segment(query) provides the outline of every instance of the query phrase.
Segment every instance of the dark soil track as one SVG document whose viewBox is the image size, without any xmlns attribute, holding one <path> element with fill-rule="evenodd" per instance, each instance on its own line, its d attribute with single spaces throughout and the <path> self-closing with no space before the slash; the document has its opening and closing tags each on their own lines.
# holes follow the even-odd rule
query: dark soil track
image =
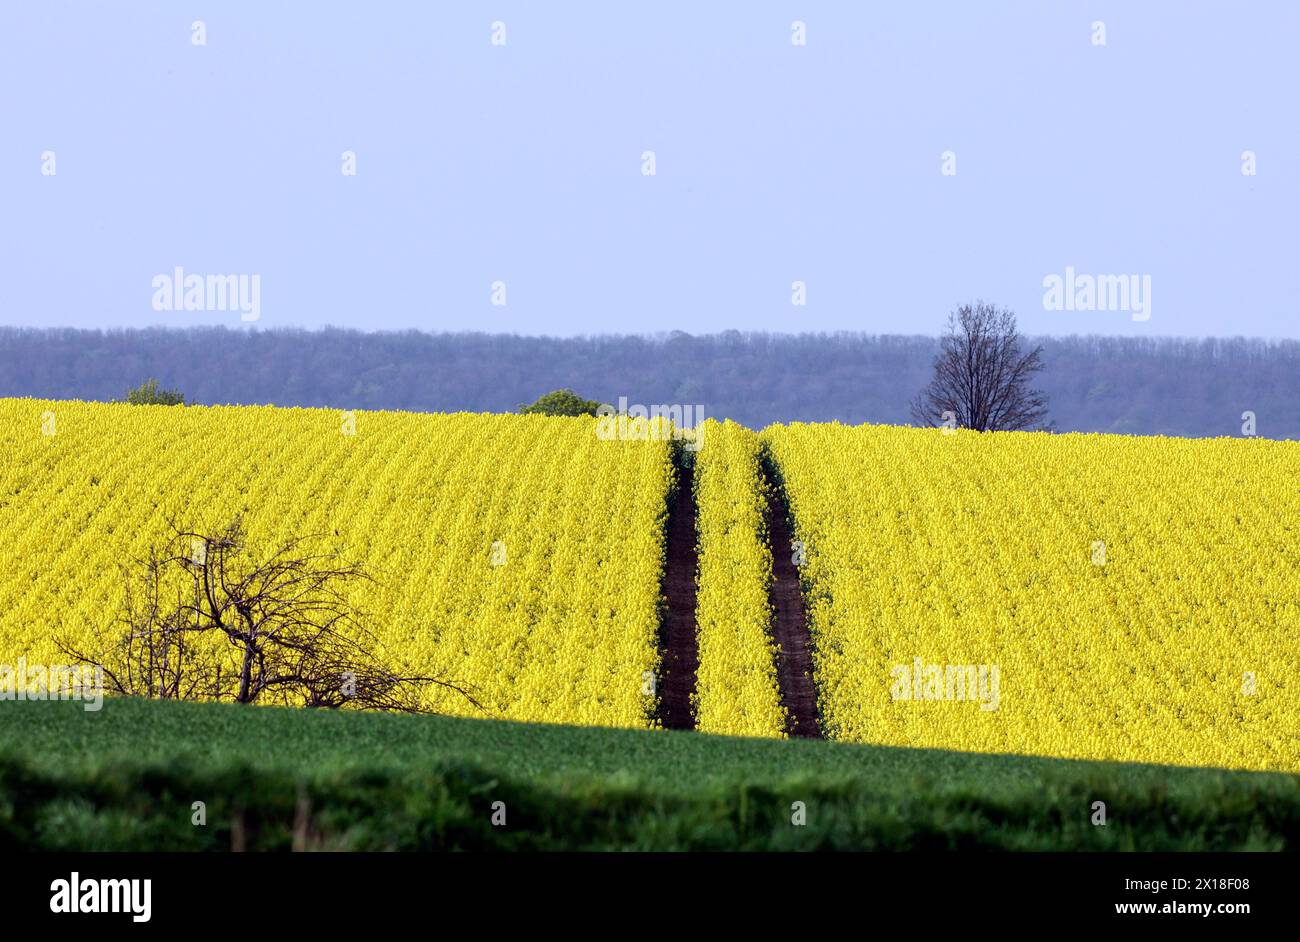
<svg viewBox="0 0 1300 942">
<path fill-rule="evenodd" d="M 665 574 L 662 593 L 667 597 L 667 611 L 661 639 L 660 696 L 660 720 L 666 729 L 691 730 L 696 727 L 691 707 L 691 696 L 695 692 L 699 661 L 696 616 L 696 586 L 698 567 L 696 540 L 696 507 L 693 491 L 693 468 L 679 467 L 677 491 L 668 519 Z"/>
<path fill-rule="evenodd" d="M 792 559 L 792 535 L 787 521 L 785 508 L 769 475 L 768 533 L 773 560 L 773 578 L 771 596 L 774 612 L 772 629 L 774 639 L 779 647 L 777 662 L 778 683 L 782 704 L 790 715 L 786 732 L 792 737 L 821 738 L 810 649 L 810 637 L 798 570 Z"/>
<path fill-rule="evenodd" d="M 696 507 L 693 491 L 693 468 L 679 467 L 677 489 L 667 522 L 666 563 L 663 588 L 668 607 L 660 635 L 659 719 L 665 729 L 695 730 L 691 699 L 696 688 L 699 660 L 696 615 L 696 589 L 698 570 L 696 535 Z M 768 533 L 773 560 L 773 579 L 770 596 L 773 608 L 772 632 L 779 649 L 776 663 L 780 700 L 790 716 L 786 731 L 792 737 L 821 738 L 810 649 L 810 638 L 798 570 L 792 561 L 791 534 L 783 503 L 769 480 Z"/>
</svg>

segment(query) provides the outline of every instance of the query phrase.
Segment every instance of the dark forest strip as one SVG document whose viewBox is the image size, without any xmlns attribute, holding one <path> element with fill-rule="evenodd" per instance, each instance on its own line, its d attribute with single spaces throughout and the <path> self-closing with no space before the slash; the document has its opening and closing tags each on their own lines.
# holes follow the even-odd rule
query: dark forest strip
<svg viewBox="0 0 1300 942">
<path fill-rule="evenodd" d="M 691 696 L 695 692 L 699 660 L 696 618 L 696 588 L 698 569 L 696 534 L 696 505 L 693 490 L 693 468 L 682 465 L 678 468 L 677 489 L 667 526 L 666 565 L 663 590 L 667 600 L 667 613 L 661 634 L 660 699 L 660 720 L 666 729 L 691 730 L 695 729 L 695 720 L 691 707 Z"/>
<path fill-rule="evenodd" d="M 768 533 L 773 562 L 773 578 L 770 594 L 774 610 L 772 631 L 778 647 L 777 670 L 781 702 L 788 712 L 787 734 L 793 737 L 821 738 L 810 649 L 810 637 L 798 570 L 793 561 L 792 537 L 784 506 L 770 475 L 765 469 L 768 487 Z"/>
</svg>

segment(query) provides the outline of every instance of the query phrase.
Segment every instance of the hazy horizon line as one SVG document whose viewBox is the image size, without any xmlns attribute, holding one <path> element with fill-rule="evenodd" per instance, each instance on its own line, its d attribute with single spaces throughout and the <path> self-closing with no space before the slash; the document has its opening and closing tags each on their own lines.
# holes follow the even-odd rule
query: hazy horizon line
<svg viewBox="0 0 1300 942">
<path fill-rule="evenodd" d="M 82 327 L 76 326 L 41 326 L 0 324 L 0 332 L 53 333 L 181 333 L 211 331 L 254 334 L 321 334 L 331 332 L 355 333 L 370 336 L 396 336 L 412 334 L 433 337 L 506 337 L 529 340 L 568 341 L 635 338 L 650 341 L 667 341 L 679 336 L 700 339 L 730 336 L 753 337 L 881 338 L 939 340 L 942 333 L 885 333 L 859 330 L 787 331 L 728 329 L 703 333 L 693 333 L 676 329 L 653 332 L 616 332 L 567 334 L 523 333 L 515 331 L 441 330 L 414 328 L 367 328 L 326 324 L 318 326 L 284 325 L 267 327 L 254 324 L 225 325 L 217 324 Z M 1034 334 L 1022 331 L 1021 336 L 1038 342 L 1075 340 L 1164 341 L 1257 341 L 1275 345 L 1300 345 L 1300 339 L 1267 335 L 1225 334 L 1220 335 L 1150 334 L 1145 335 L 1089 333 L 1054 334 Z"/>
</svg>

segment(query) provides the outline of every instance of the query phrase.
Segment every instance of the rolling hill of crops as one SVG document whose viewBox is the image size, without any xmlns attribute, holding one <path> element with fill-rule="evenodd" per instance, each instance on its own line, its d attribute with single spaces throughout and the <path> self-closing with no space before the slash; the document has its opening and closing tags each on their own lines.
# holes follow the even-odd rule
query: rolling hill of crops
<svg viewBox="0 0 1300 942">
<path fill-rule="evenodd" d="M 367 413 L 264 407 L 169 407 L 0 399 L 0 446 L 8 457 L 0 472 L 0 663 L 63 663 L 54 638 L 80 639 L 118 617 L 138 560 L 176 525 L 213 529 L 240 517 L 251 553 L 269 554 L 291 537 L 308 537 L 311 550 L 363 565 L 371 579 L 343 587 L 387 657 L 409 673 L 452 679 L 471 688 L 484 711 L 450 690 L 430 688 L 428 706 L 440 712 L 540 721 L 646 727 L 653 712 L 644 677 L 656 669 L 663 519 L 673 475 L 668 441 L 596 439 L 590 420 L 503 415 Z"/>
<path fill-rule="evenodd" d="M 481 707 L 443 688 L 429 688 L 425 705 L 437 712 L 508 720 L 644 728 L 658 725 L 667 516 L 680 465 L 692 464 L 698 582 L 694 612 L 698 667 L 688 692 L 694 729 L 732 735 L 784 737 L 790 692 L 774 667 L 784 655 L 773 635 L 773 560 L 791 554 L 808 613 L 797 621 L 811 646 L 815 689 L 820 735 L 840 741 L 961 751 L 1300 772 L 1300 443 L 970 432 L 828 424 L 772 426 L 758 434 L 734 423 L 707 422 L 691 450 L 663 435 L 603 435 L 599 419 L 532 416 L 344 412 L 266 407 L 163 407 L 0 399 L 0 443 L 9 459 L 0 471 L 0 663 L 60 661 L 57 639 L 76 639 L 120 616 L 133 563 L 178 520 L 193 529 L 240 519 L 251 550 L 305 534 L 374 576 L 347 589 L 386 656 L 406 671 L 457 681 L 475 692 Z M 796 545 L 774 547 L 767 512 L 771 480 L 788 506 Z"/>
<path fill-rule="evenodd" d="M 832 736 L 850 741 L 977 751 L 1300 771 L 1300 444 L 1257 440 L 1196 440 L 1072 434 L 955 432 L 897 427 L 795 425 L 768 429 L 764 438 L 781 476 L 807 560 L 801 572 L 808 598 L 821 708 Z"/>
</svg>

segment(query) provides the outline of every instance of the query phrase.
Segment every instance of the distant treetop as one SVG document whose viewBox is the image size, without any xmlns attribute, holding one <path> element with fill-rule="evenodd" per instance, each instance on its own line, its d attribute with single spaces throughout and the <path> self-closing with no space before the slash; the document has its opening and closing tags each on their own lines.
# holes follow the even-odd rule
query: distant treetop
<svg viewBox="0 0 1300 942">
<path fill-rule="evenodd" d="M 126 398 L 126 403 L 140 405 L 184 405 L 184 395 L 177 390 L 160 389 L 157 379 L 151 378 L 144 383 L 128 391 Z"/>
<path fill-rule="evenodd" d="M 595 416 L 600 405 L 597 401 L 584 399 L 568 388 L 553 391 L 542 396 L 530 405 L 521 405 L 519 411 L 523 414 L 541 414 L 555 416 L 577 416 L 586 415 Z"/>
</svg>

